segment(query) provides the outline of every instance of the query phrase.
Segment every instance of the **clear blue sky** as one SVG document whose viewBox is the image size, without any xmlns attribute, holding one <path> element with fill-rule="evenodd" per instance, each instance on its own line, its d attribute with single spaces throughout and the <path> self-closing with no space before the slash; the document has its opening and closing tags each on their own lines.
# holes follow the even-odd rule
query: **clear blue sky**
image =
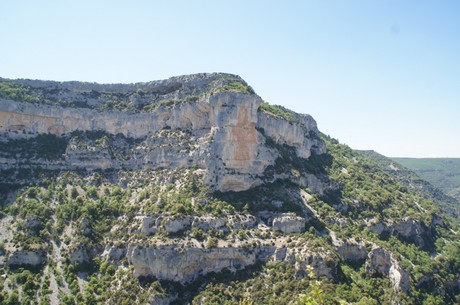
<svg viewBox="0 0 460 305">
<path fill-rule="evenodd" d="M 433 157 L 460 157 L 460 1 L 243 1 L 102 1 L 98 0 L 60 1 L 40 1 L 0 0 L 0 76 L 10 78 L 94 81 L 106 83 L 147 81 L 200 72 L 229 72 L 242 76 L 265 101 L 285 106 L 296 111 L 313 115 L 322 131 L 357 149 L 373 149 L 388 156 Z"/>
</svg>

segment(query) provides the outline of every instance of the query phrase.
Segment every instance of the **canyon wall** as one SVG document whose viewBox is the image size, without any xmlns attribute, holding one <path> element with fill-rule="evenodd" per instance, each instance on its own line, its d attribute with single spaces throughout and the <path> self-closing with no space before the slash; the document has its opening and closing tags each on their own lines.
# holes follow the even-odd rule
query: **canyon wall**
<svg viewBox="0 0 460 305">
<path fill-rule="evenodd" d="M 308 159 L 312 153 L 321 154 L 325 152 L 325 145 L 319 138 L 316 124 L 310 116 L 302 116 L 302 120 L 291 122 L 263 112 L 259 108 L 261 101 L 259 96 L 246 92 L 237 92 L 230 90 L 205 90 L 201 82 L 198 90 L 193 78 L 189 80 L 195 87 L 188 84 L 178 86 L 175 96 L 183 96 L 188 92 L 195 92 L 194 99 L 184 99 L 176 103 L 158 103 L 148 111 L 128 110 L 124 111 L 110 110 L 102 110 L 87 106 L 91 103 L 86 100 L 86 107 L 70 107 L 72 100 L 67 100 L 65 105 L 54 105 L 16 101 L 0 98 L 0 134 L 2 142 L 23 139 L 28 139 L 40 134 L 50 134 L 70 140 L 66 152 L 57 160 L 40 160 L 31 158 L 25 162 L 29 165 L 62 170 L 82 168 L 91 170 L 98 169 L 129 169 L 197 166 L 205 170 L 204 181 L 215 189 L 222 191 L 240 191 L 249 189 L 264 182 L 264 174 L 268 167 L 273 166 L 279 155 L 276 149 L 266 144 L 267 137 L 279 145 L 286 145 L 294 148 L 298 157 Z M 119 159 L 109 152 L 117 148 L 117 141 L 110 142 L 111 148 L 94 145 L 76 145 L 73 137 L 75 132 L 95 132 L 102 131 L 113 136 L 121 134 L 127 139 L 135 139 L 137 144 L 129 147 L 132 158 Z M 7 170 L 11 164 L 25 163 L 18 161 L 16 156 L 4 156 L 0 157 L 0 167 Z M 81 90 L 77 82 L 74 88 L 67 83 L 64 92 L 76 100 L 83 94 L 79 91 L 72 96 L 67 92 Z M 187 148 L 177 143 L 186 143 L 178 139 L 173 139 L 176 134 L 172 131 L 184 132 L 180 135 L 188 139 Z M 170 88 L 172 84 L 164 83 L 162 88 Z M 48 89 L 49 93 L 57 90 Z"/>
</svg>

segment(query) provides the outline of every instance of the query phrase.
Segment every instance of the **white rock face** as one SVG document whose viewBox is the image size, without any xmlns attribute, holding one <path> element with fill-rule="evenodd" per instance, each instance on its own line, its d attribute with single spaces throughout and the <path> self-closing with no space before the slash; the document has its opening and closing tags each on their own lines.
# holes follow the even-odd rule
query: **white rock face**
<svg viewBox="0 0 460 305">
<path fill-rule="evenodd" d="M 225 192 L 228 191 L 242 191 L 261 184 L 262 180 L 257 176 L 261 176 L 268 166 L 273 164 L 277 156 L 265 146 L 263 136 L 256 129 L 258 109 L 261 101 L 259 97 L 232 93 L 228 94 L 213 95 L 208 102 L 212 105 L 212 111 L 210 116 L 211 124 L 216 127 L 210 151 L 211 158 L 207 159 L 207 164 L 208 170 L 204 180 L 210 184 L 214 184 L 218 190 Z"/>
<path fill-rule="evenodd" d="M 428 229 L 422 225 L 420 221 L 411 219 L 407 217 L 404 219 L 395 223 L 384 223 L 378 222 L 375 218 L 367 222 L 367 225 L 370 231 L 380 235 L 384 233 L 391 234 L 401 239 L 412 243 L 416 245 L 417 247 L 422 248 L 425 246 L 425 238 L 430 238 L 430 233 Z"/>
<path fill-rule="evenodd" d="M 277 143 L 282 145 L 285 144 L 294 147 L 298 156 L 302 158 L 308 159 L 312 152 L 319 154 L 326 152 L 324 143 L 317 138 L 313 138 L 309 136 L 309 131 L 316 132 L 317 128 L 316 122 L 314 120 L 311 116 L 300 116 L 300 123 L 291 122 L 278 118 L 274 117 L 259 111 L 258 122 L 257 126 L 263 129 L 265 134 L 273 139 Z"/>
<path fill-rule="evenodd" d="M 196 228 L 200 229 L 204 231 L 208 231 L 210 229 L 220 230 L 224 230 L 226 225 L 226 221 L 222 218 L 217 217 L 208 215 L 207 216 L 195 217 L 192 224 L 192 228 Z"/>
<path fill-rule="evenodd" d="M 374 246 L 368 255 L 368 259 L 365 267 L 366 273 L 371 273 L 375 272 L 380 275 L 388 277 L 393 285 L 393 287 L 396 291 L 400 291 L 408 293 L 410 287 L 409 276 L 406 271 L 402 268 L 397 260 L 393 256 L 391 252 L 383 248 L 376 246 Z"/>
<path fill-rule="evenodd" d="M 312 251 L 307 245 L 302 248 L 276 248 L 273 255 L 274 262 L 281 262 L 283 261 L 294 265 L 297 277 L 307 277 L 308 275 L 307 266 L 313 267 L 313 271 L 316 277 L 326 277 L 332 280 L 337 273 L 337 260 L 330 258 L 328 260 L 329 253 L 319 253 Z"/>
<path fill-rule="evenodd" d="M 163 223 L 164 230 L 169 233 L 176 233 L 183 230 L 190 228 L 192 220 L 192 218 L 190 217 L 173 217 L 169 216 L 171 217 L 166 217 Z"/>
<path fill-rule="evenodd" d="M 159 248 L 142 248 L 136 247 L 128 248 L 127 253 L 128 260 L 134 267 L 136 276 L 154 276 L 159 279 L 165 280 L 169 280 L 183 283 L 192 281 L 197 278 L 200 274 L 206 274 L 210 272 L 218 272 L 226 268 L 233 271 L 241 269 L 256 262 L 256 252 L 240 248 L 216 248 L 210 249 L 188 248 L 181 250 L 175 246 L 168 246 Z"/>
<path fill-rule="evenodd" d="M 349 261 L 359 261 L 363 260 L 367 258 L 368 253 L 367 249 L 363 243 L 361 242 L 352 241 L 348 240 L 348 241 L 343 242 L 339 245 L 337 245 L 337 250 L 344 260 Z"/>
<path fill-rule="evenodd" d="M 108 147 L 113 144 L 80 147 L 75 143 L 70 143 L 62 160 L 28 160 L 45 169 L 68 170 L 83 168 L 90 170 L 114 168 L 118 169 L 173 168 L 198 166 L 205 169 L 204 182 L 213 188 L 222 192 L 247 190 L 264 182 L 264 173 L 269 166 L 274 165 L 279 154 L 275 149 L 266 145 L 266 137 L 271 137 L 278 145 L 288 145 L 294 148 L 298 156 L 307 159 L 312 153 L 320 154 L 325 152 L 325 145 L 319 138 L 315 121 L 309 116 L 298 115 L 298 122 L 291 122 L 271 116 L 259 111 L 261 100 L 257 95 L 230 91 L 211 92 L 209 87 L 216 75 L 194 75 L 155 83 L 155 90 L 175 94 L 184 99 L 194 93 L 195 99 L 178 103 L 172 106 L 163 105 L 146 112 L 135 112 L 110 110 L 102 111 L 88 108 L 65 107 L 57 105 L 37 104 L 0 99 L 0 133 L 11 138 L 28 138 L 40 134 L 68 135 L 75 131 L 103 131 L 113 135 L 122 134 L 128 138 L 145 140 L 133 150 L 131 159 L 114 158 Z M 121 90 L 125 95 L 130 89 L 129 85 L 115 85 L 111 87 L 100 85 L 43 82 L 42 86 L 50 86 L 49 91 L 52 92 L 53 86 L 63 86 L 60 95 L 54 98 L 67 98 L 71 101 L 82 102 L 88 106 L 102 103 L 101 98 L 91 88 L 98 88 L 102 90 Z M 325 188 L 317 178 L 313 177 L 299 177 L 297 182 L 319 192 Z M 182 134 L 173 139 L 166 136 L 166 130 L 181 131 L 191 142 L 181 141 Z M 17 164 L 16 159 L 0 159 L 0 169 L 8 169 L 13 164 Z M 27 81 L 28 86 L 39 86 L 41 82 Z M 140 84 L 135 86 L 149 91 L 148 84 Z M 271 181 L 275 179 L 284 177 L 270 177 Z M 142 103 L 153 103 L 149 100 Z"/>
<path fill-rule="evenodd" d="M 273 221 L 272 226 L 273 230 L 278 231 L 285 233 L 300 233 L 304 231 L 305 231 L 305 222 L 306 224 L 305 218 L 299 216 L 291 215 L 281 215 L 273 217 Z"/>
<path fill-rule="evenodd" d="M 126 255 L 129 262 L 133 265 L 135 272 L 135 276 L 153 276 L 158 279 L 163 280 L 169 280 L 184 283 L 192 281 L 200 275 L 204 275 L 211 272 L 219 272 L 225 269 L 232 271 L 239 270 L 254 264 L 258 261 L 266 262 L 273 258 L 275 262 L 284 261 L 295 265 L 296 273 L 298 277 L 305 277 L 307 273 L 306 269 L 308 265 L 313 266 L 316 276 L 325 276 L 332 279 L 336 273 L 337 269 L 337 264 L 333 259 L 327 260 L 327 254 L 322 254 L 311 251 L 307 246 L 301 249 L 297 249 L 277 248 L 273 246 L 259 246 L 251 248 L 234 248 L 236 247 L 206 249 L 189 247 L 183 248 L 176 245 L 153 248 L 152 247 L 144 248 L 136 246 L 128 247 Z M 118 252 L 110 250 L 105 252 Z"/>
<path fill-rule="evenodd" d="M 237 229 L 254 228 L 257 224 L 257 219 L 252 215 L 247 214 L 249 215 L 229 215 L 228 218 L 228 222 L 232 229 Z"/>
<path fill-rule="evenodd" d="M 395 224 L 391 227 L 395 235 L 414 243 L 417 247 L 423 248 L 425 244 L 423 237 L 427 235 L 427 231 L 420 222 L 412 219 L 407 218 L 402 221 Z"/>
<path fill-rule="evenodd" d="M 160 214 L 146 215 L 139 215 L 135 217 L 136 222 L 139 223 L 138 230 L 146 235 L 152 235 L 156 233 L 165 231 L 169 233 L 176 233 L 183 230 L 197 228 L 206 231 L 212 229 L 222 231 L 228 231 L 229 228 L 236 229 L 254 228 L 257 224 L 257 221 L 255 217 L 251 215 L 229 215 L 227 219 L 210 215 L 194 216 L 176 217 L 164 212 Z"/>
</svg>

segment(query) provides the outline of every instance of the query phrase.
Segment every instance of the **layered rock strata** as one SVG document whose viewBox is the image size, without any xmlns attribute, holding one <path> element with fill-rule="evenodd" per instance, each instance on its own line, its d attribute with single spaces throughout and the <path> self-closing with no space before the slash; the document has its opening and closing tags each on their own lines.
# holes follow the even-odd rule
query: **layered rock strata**
<svg viewBox="0 0 460 305">
<path fill-rule="evenodd" d="M 0 98 L 0 139 L 5 142 L 21 139 L 29 139 L 41 134 L 50 134 L 67 139 L 67 149 L 60 159 L 48 160 L 30 158 L 27 164 L 22 164 L 15 156 L 1 155 L 0 169 L 20 168 L 19 163 L 23 166 L 54 170 L 95 169 L 119 169 L 197 167 L 205 169 L 204 182 L 221 192 L 246 190 L 261 184 L 267 180 L 265 173 L 269 167 L 274 165 L 280 152 L 266 144 L 267 136 L 278 145 L 286 145 L 294 149 L 299 158 L 307 159 L 313 154 L 325 153 L 325 145 L 319 138 L 319 133 L 315 122 L 310 116 L 302 115 L 293 122 L 265 113 L 259 109 L 261 99 L 250 91 L 236 92 L 219 85 L 219 80 L 223 81 L 229 76 L 210 74 L 173 79 L 152 85 L 159 92 L 149 99 L 142 95 L 146 106 L 123 111 L 111 110 L 101 110 L 95 107 L 103 102 L 100 96 L 96 100 L 91 99 L 94 85 L 86 84 L 52 83 L 33 81 L 25 82 L 32 88 L 51 86 L 47 90 L 49 97 L 40 91 L 42 95 L 36 103 L 16 101 Z M 131 158 L 119 158 L 111 152 L 117 143 L 79 146 L 72 139 L 76 132 L 97 132 L 101 131 L 113 136 L 122 134 L 120 145 L 125 145 L 131 153 Z M 126 96 L 135 89 L 149 90 L 148 84 L 136 85 L 109 88 L 100 87 L 111 93 Z M 325 188 L 315 176 L 298 177 L 298 182 L 320 192 Z M 162 136 L 164 130 L 182 132 L 188 140 L 187 146 L 179 138 L 165 140 Z M 44 100 L 63 98 L 68 100 L 56 105 L 40 104 L 40 98 Z M 131 94 L 123 103 L 136 106 Z M 126 139 L 134 139 L 135 144 L 126 144 Z M 233 76 L 243 87 L 244 83 L 239 77 Z M 185 97 L 190 93 L 198 94 L 189 99 Z M 281 177 L 270 177 L 271 181 L 275 180 Z"/>
<path fill-rule="evenodd" d="M 170 246 L 148 247 L 133 246 L 126 249 L 111 248 L 106 250 L 105 254 L 111 260 L 118 260 L 126 257 L 133 266 L 137 277 L 154 277 L 161 280 L 166 280 L 184 283 L 193 281 L 201 275 L 205 275 L 211 272 L 219 272 L 225 269 L 234 272 L 254 265 L 257 261 L 266 262 L 270 260 L 277 262 L 283 261 L 294 265 L 297 277 L 307 277 L 307 266 L 312 266 L 317 276 L 324 276 L 331 279 L 337 274 L 337 265 L 329 253 L 319 253 L 312 251 L 306 245 L 303 249 L 295 250 L 283 247 L 267 246 L 259 246 L 246 248 L 236 247 L 223 247 L 207 249 L 192 247 L 182 248 L 176 245 L 168 245 Z"/>
</svg>

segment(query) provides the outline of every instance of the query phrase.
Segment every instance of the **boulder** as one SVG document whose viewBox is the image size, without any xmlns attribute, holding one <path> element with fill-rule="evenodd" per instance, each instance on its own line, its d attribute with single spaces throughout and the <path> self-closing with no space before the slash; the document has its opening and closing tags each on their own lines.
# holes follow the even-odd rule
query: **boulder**
<svg viewBox="0 0 460 305">
<path fill-rule="evenodd" d="M 278 231 L 284 233 L 300 233 L 304 231 L 305 229 L 305 222 L 306 224 L 305 218 L 298 216 L 293 215 L 289 215 L 285 214 L 287 215 L 281 215 L 273 217 L 272 228 L 274 231 Z"/>
<path fill-rule="evenodd" d="M 337 250 L 342 257 L 345 261 L 355 262 L 362 261 L 366 259 L 368 254 L 368 250 L 367 249 L 363 243 L 359 243 L 355 241 L 346 241 L 337 247 Z"/>
<path fill-rule="evenodd" d="M 374 218 L 367 221 L 366 222 L 368 228 L 370 232 L 372 232 L 380 236 L 381 235 L 386 231 L 387 231 L 387 229 L 386 225 L 377 219 L 375 218 Z"/>
<path fill-rule="evenodd" d="M 166 232 L 171 233 L 176 233 L 183 230 L 191 228 L 190 227 L 192 222 L 192 218 L 187 216 L 188 217 L 181 217 L 169 216 L 171 217 L 166 217 L 162 222 L 163 227 Z"/>
</svg>

